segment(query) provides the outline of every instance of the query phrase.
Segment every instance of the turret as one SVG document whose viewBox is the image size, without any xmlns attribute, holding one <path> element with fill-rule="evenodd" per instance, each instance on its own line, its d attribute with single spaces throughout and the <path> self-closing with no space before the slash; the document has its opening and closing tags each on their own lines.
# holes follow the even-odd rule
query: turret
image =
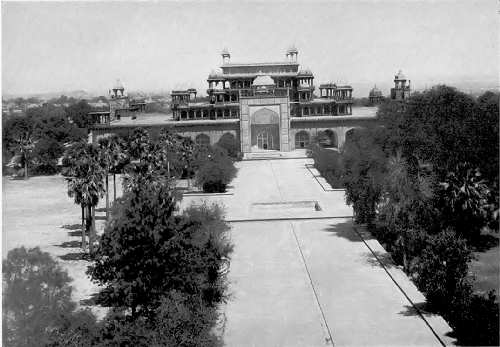
<svg viewBox="0 0 500 347">
<path fill-rule="evenodd" d="M 222 58 L 223 60 L 223 64 L 228 64 L 230 61 L 230 54 L 227 48 L 224 48 L 221 53 Z"/>
<path fill-rule="evenodd" d="M 289 62 L 297 62 L 298 50 L 294 47 L 296 46 L 292 46 L 288 48 L 287 51 L 286 55 L 288 63 Z"/>
<path fill-rule="evenodd" d="M 120 80 L 118 79 L 117 79 L 110 93 L 111 98 L 116 98 L 123 97 L 125 96 L 124 92 L 124 88 Z"/>
</svg>

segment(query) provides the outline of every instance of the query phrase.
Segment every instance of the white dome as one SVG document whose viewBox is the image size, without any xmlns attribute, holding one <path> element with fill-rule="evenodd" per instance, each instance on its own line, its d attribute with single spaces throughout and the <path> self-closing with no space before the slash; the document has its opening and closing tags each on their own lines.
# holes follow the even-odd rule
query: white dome
<svg viewBox="0 0 500 347">
<path fill-rule="evenodd" d="M 253 86 L 268 86 L 275 85 L 275 83 L 273 79 L 268 75 L 259 75 L 261 76 L 257 76 L 253 82 Z"/>
</svg>

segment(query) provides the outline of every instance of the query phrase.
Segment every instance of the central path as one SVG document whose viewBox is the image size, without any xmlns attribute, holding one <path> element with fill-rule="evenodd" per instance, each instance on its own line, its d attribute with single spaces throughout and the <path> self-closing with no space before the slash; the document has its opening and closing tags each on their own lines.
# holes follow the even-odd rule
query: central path
<svg viewBox="0 0 500 347">
<path fill-rule="evenodd" d="M 239 172 L 231 191 L 235 194 L 206 198 L 226 206 L 227 219 L 232 222 L 232 240 L 235 246 L 228 275 L 230 296 L 224 311 L 226 322 L 224 329 L 224 342 L 229 346 L 441 346 L 440 339 L 448 345 L 452 340 L 444 335 L 451 330 L 440 316 L 422 318 L 391 278 L 367 245 L 379 252 L 379 258 L 387 255 L 376 240 L 370 239 L 364 242 L 353 228 L 350 207 L 345 205 L 344 193 L 340 191 L 325 191 L 305 166 L 309 159 L 283 160 L 245 161 L 238 163 Z M 424 300 L 422 296 L 401 270 L 394 267 L 389 270 L 400 286 L 410 297 Z M 313 201 L 320 205 L 320 211 L 314 208 Z"/>
</svg>

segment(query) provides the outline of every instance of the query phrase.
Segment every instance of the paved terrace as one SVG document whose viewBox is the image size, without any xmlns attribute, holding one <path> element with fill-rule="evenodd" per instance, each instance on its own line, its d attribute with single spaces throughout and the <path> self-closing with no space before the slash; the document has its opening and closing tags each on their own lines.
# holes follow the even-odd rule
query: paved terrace
<svg viewBox="0 0 500 347">
<path fill-rule="evenodd" d="M 238 163 L 238 175 L 227 195 L 185 196 L 182 204 L 199 203 L 204 200 L 218 202 L 226 207 L 227 218 L 232 224 L 232 237 L 235 247 L 228 276 L 230 299 L 223 309 L 226 321 L 222 329 L 226 346 L 429 346 L 450 345 L 454 342 L 447 335 L 451 329 L 440 316 L 424 314 L 420 316 L 418 309 L 425 300 L 423 296 L 400 269 L 392 264 L 387 254 L 376 240 L 353 227 L 351 208 L 345 205 L 343 191 L 325 190 L 307 166 L 312 160 L 302 158 L 282 160 L 252 160 Z"/>
</svg>

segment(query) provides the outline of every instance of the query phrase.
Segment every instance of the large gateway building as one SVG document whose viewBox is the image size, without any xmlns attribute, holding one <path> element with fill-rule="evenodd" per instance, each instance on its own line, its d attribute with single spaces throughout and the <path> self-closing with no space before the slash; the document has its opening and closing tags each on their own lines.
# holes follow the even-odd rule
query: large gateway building
<svg viewBox="0 0 500 347">
<path fill-rule="evenodd" d="M 279 151 L 289 151 L 307 146 L 313 137 L 322 134 L 327 137 L 330 146 L 337 147 L 344 144 L 346 133 L 351 129 L 374 121 L 376 108 L 352 108 L 352 86 L 332 83 L 321 84 L 315 94 L 314 76 L 310 70 L 301 68 L 297 60 L 298 52 L 294 46 L 286 51 L 286 60 L 279 62 L 255 63 L 233 63 L 227 48 L 222 51 L 222 64 L 218 72 L 212 72 L 208 77 L 207 97 L 199 98 L 196 89 L 176 90 L 171 92 L 171 115 L 148 114 L 137 111 L 137 107 L 130 102 L 120 83 L 111 93 L 109 111 L 91 113 L 98 123 L 92 128 L 91 135 L 93 139 L 108 133 L 119 133 L 124 135 L 130 132 L 136 127 L 145 127 L 154 136 L 164 127 L 172 127 L 181 135 L 190 137 L 199 144 L 215 144 L 225 133 L 235 137 L 239 142 L 243 153 L 274 150 Z"/>
</svg>

